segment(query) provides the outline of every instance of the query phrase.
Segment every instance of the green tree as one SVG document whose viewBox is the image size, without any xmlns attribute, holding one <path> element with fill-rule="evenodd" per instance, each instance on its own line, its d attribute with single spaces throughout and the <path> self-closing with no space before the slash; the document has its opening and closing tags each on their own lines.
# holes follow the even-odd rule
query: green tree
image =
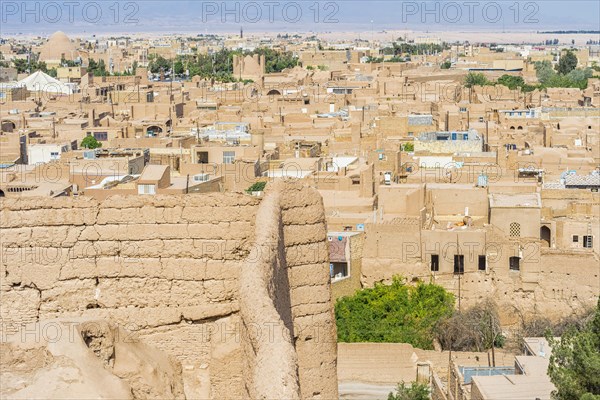
<svg viewBox="0 0 600 400">
<path fill-rule="evenodd" d="M 442 63 L 440 67 L 442 69 L 450 69 L 452 64 L 451 63 L 450 61 L 446 61 Z"/>
<path fill-rule="evenodd" d="M 175 74 L 180 75 L 184 73 L 184 66 L 182 61 L 181 60 L 177 60 L 174 65 Z"/>
<path fill-rule="evenodd" d="M 497 79 L 497 83 L 505 86 L 512 90 L 514 90 L 519 87 L 523 87 L 525 84 L 523 77 L 519 76 L 513 76 L 506 74 Z"/>
<path fill-rule="evenodd" d="M 102 147 L 102 143 L 97 140 L 94 136 L 90 135 L 91 136 L 87 136 L 82 140 L 81 145 L 82 148 L 90 149 L 94 149 Z"/>
<path fill-rule="evenodd" d="M 29 65 L 27 59 L 13 59 L 13 61 L 12 61 L 14 66 L 17 70 L 18 73 L 23 73 L 29 70 Z"/>
<path fill-rule="evenodd" d="M 149 70 L 153 73 L 158 73 L 162 71 L 168 71 L 171 67 L 171 62 L 163 57 L 161 56 L 157 56 L 159 57 L 152 57 L 149 63 Z"/>
<path fill-rule="evenodd" d="M 558 400 L 569 400 L 573 399 L 588 400 L 600 400 L 600 300 L 599 298 L 593 319 L 581 329 L 571 328 L 559 339 L 555 339 L 548 333 L 547 338 L 552 349 L 548 371 L 548 375 L 556 387 L 553 397 Z"/>
<path fill-rule="evenodd" d="M 78 66 L 76 62 L 71 60 L 67 60 L 63 57 L 62 59 L 61 57 L 61 66 L 72 67 Z"/>
<path fill-rule="evenodd" d="M 489 80 L 487 79 L 483 73 L 470 73 L 466 76 L 465 81 L 465 87 L 470 88 L 471 88 L 475 86 L 485 86 L 490 84 Z"/>
<path fill-rule="evenodd" d="M 388 396 L 388 400 L 429 400 L 430 390 L 427 385 L 415 382 L 409 385 L 405 384 L 405 382 L 402 382 L 397 386 L 395 394 L 390 392 Z"/>
<path fill-rule="evenodd" d="M 432 341 L 434 328 L 438 322 L 452 314 L 454 303 L 454 296 L 439 285 L 419 283 L 415 286 L 411 285 L 406 285 L 400 277 L 394 277 L 391 285 L 377 284 L 372 288 L 360 290 L 354 296 L 339 298 L 335 306 L 335 313 L 338 332 L 338 340 L 342 342 L 390 342 L 409 343 L 416 347 L 430 349 L 434 346 Z"/>
<path fill-rule="evenodd" d="M 559 74 L 566 75 L 577 67 L 578 61 L 577 57 L 572 50 L 567 50 L 560 58 L 559 62 L 556 69 Z"/>
<path fill-rule="evenodd" d="M 94 59 L 90 59 L 88 62 L 88 70 L 90 73 L 91 71 L 94 76 L 107 76 L 108 74 L 105 63 L 103 59 L 100 59 L 97 63 Z"/>
<path fill-rule="evenodd" d="M 554 70 L 550 61 L 544 60 L 545 61 L 537 62 L 535 64 L 536 76 L 539 82 L 544 85 L 552 79 L 556 74 Z"/>
</svg>

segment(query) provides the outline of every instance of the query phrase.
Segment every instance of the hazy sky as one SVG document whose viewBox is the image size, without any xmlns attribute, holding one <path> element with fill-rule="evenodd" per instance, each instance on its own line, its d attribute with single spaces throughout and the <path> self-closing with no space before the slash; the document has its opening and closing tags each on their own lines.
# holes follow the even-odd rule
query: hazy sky
<svg viewBox="0 0 600 400">
<path fill-rule="evenodd" d="M 586 30 L 600 30 L 600 0 L 551 1 L 469 1 L 360 1 L 352 0 L 330 1 L 115 1 L 12 1 L 0 0 L 0 34 L 31 33 L 45 35 L 60 30 L 70 33 L 104 34 L 113 32 L 218 33 L 239 31 L 242 26 L 246 32 L 256 31 L 303 32 L 394 30 L 408 29 L 422 31 L 465 31 L 482 30 L 491 31 Z"/>
</svg>

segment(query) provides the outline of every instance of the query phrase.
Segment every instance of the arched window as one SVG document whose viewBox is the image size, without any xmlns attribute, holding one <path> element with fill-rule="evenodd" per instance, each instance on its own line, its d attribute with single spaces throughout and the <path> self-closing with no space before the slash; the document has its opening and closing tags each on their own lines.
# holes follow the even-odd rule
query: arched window
<svg viewBox="0 0 600 400">
<path fill-rule="evenodd" d="M 551 231 L 549 227 L 547 226 L 542 226 L 540 229 L 540 238 L 543 242 L 547 243 L 547 247 L 551 245 Z"/>
<path fill-rule="evenodd" d="M 515 222 L 511 223 L 510 222 L 509 235 L 511 237 L 520 237 L 520 224 Z"/>
</svg>

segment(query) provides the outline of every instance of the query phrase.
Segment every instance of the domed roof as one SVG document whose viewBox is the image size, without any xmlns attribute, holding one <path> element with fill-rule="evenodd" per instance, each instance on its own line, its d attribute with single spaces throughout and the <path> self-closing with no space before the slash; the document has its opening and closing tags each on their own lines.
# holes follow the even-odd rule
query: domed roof
<svg viewBox="0 0 600 400">
<path fill-rule="evenodd" d="M 51 35 L 47 42 L 42 46 L 40 54 L 40 61 L 58 61 L 64 58 L 68 60 L 74 60 L 78 55 L 77 50 L 77 46 L 73 43 L 71 41 L 65 33 L 58 31 Z"/>
</svg>

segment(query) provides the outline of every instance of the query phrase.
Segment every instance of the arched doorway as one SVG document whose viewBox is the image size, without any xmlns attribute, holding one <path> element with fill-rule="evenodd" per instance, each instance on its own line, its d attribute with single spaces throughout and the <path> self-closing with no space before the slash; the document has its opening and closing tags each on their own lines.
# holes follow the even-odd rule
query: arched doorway
<svg viewBox="0 0 600 400">
<path fill-rule="evenodd" d="M 3 197 L 5 197 L 5 195 L 4 191 L 0 189 L 0 198 Z"/>
<path fill-rule="evenodd" d="M 547 226 L 542 226 L 540 229 L 540 238 L 544 247 L 551 247 L 551 231 L 549 227 Z"/>
<path fill-rule="evenodd" d="M 281 94 L 282 93 L 275 89 L 270 90 L 267 94 L 269 96 L 280 96 Z"/>
<path fill-rule="evenodd" d="M 158 126 L 151 126 L 147 128 L 146 132 L 146 136 L 149 137 L 153 137 L 157 136 L 163 132 L 162 128 Z"/>
<path fill-rule="evenodd" d="M 14 122 L 7 120 L 1 122 L 1 131 L 4 132 L 12 132 L 16 129 L 16 125 Z"/>
</svg>

